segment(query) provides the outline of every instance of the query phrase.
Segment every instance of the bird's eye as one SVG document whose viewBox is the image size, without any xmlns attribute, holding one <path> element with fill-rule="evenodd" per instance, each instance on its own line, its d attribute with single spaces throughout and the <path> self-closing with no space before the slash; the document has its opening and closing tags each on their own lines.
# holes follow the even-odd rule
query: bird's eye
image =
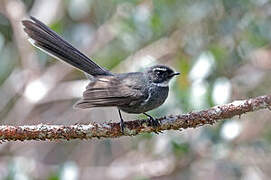
<svg viewBox="0 0 271 180">
<path fill-rule="evenodd" d="M 159 70 L 155 70 L 155 73 L 158 75 L 160 75 L 164 72 L 160 70 Z"/>
</svg>

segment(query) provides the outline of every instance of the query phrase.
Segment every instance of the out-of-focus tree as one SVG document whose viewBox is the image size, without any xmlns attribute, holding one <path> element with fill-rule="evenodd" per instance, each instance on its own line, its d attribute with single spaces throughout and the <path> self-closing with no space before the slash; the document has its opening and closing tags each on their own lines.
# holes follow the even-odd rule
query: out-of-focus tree
<svg viewBox="0 0 271 180">
<path fill-rule="evenodd" d="M 1 0 L 0 6 L 0 124 L 17 125 L 37 124 L 42 123 L 67 125 L 102 120 L 118 120 L 117 110 L 113 108 L 86 110 L 74 110 L 71 105 L 81 96 L 87 82 L 84 74 L 36 49 L 29 44 L 21 26 L 21 20 L 26 19 L 31 15 L 41 20 L 99 64 L 115 72 L 139 71 L 148 66 L 159 63 L 169 65 L 182 73 L 180 77 L 173 82 L 169 98 L 163 106 L 151 112 L 153 116 L 182 113 L 198 110 L 240 99 L 266 94 L 270 93 L 271 57 L 270 45 L 271 37 L 271 3 L 267 0 L 170 0 L 166 1 L 158 0 L 109 1 L 103 0 Z M 270 113 L 263 111 L 242 116 L 241 120 L 233 118 L 211 127 L 205 127 L 181 132 L 169 131 L 159 135 L 147 134 L 132 138 L 121 138 L 114 140 L 101 140 L 61 142 L 43 142 L 5 143 L 0 145 L 0 178 L 5 179 L 95 179 L 243 179 L 267 179 L 270 175 L 270 146 L 271 138 Z M 133 119 L 138 116 L 125 114 L 125 120 Z"/>
</svg>

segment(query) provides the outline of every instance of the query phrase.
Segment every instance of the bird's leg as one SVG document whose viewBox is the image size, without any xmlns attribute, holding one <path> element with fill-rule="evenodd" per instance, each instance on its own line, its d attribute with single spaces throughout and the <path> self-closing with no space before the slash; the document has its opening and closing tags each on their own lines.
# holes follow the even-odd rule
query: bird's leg
<svg viewBox="0 0 271 180">
<path fill-rule="evenodd" d="M 120 118 L 120 125 L 121 131 L 124 135 L 124 122 L 119 108 L 118 110 Z"/>
<path fill-rule="evenodd" d="M 142 113 L 145 115 L 149 117 L 149 119 L 151 126 L 156 127 L 160 125 L 159 121 L 155 119 L 151 116 L 146 113 Z"/>
</svg>

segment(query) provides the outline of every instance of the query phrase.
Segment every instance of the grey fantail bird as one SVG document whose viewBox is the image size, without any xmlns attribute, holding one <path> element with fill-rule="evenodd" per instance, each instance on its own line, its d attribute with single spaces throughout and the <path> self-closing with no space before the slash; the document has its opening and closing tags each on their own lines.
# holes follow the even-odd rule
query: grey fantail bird
<svg viewBox="0 0 271 180">
<path fill-rule="evenodd" d="M 52 30 L 44 24 L 32 16 L 30 20 L 26 20 L 22 21 L 25 31 L 30 38 L 30 42 L 35 46 L 77 68 L 92 77 L 91 80 L 83 94 L 83 98 L 76 103 L 74 107 L 85 109 L 95 107 L 105 107 L 114 106 L 118 107 L 122 132 L 124 132 L 124 125 L 120 110 L 129 113 L 135 113 L 137 114 L 142 113 L 149 117 L 151 125 L 155 126 L 159 124 L 157 120 L 155 120 L 149 115 L 146 112 L 156 108 L 163 104 L 168 95 L 169 88 L 168 83 L 175 75 L 179 75 L 180 73 L 174 71 L 169 67 L 162 65 L 157 65 L 147 68 L 143 72 L 113 73 L 101 67 L 94 62 L 58 35 Z"/>
</svg>

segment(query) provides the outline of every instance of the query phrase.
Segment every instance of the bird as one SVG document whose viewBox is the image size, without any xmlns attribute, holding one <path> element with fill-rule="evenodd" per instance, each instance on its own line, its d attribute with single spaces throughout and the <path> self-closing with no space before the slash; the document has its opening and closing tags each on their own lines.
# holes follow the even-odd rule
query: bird
<svg viewBox="0 0 271 180">
<path fill-rule="evenodd" d="M 30 43 L 50 55 L 69 64 L 85 73 L 90 81 L 85 90 L 82 97 L 74 106 L 76 108 L 85 109 L 97 107 L 117 107 L 120 119 L 120 126 L 122 133 L 124 133 L 125 127 L 121 111 L 134 114 L 143 114 L 148 117 L 150 125 L 155 127 L 159 126 L 159 122 L 147 113 L 147 112 L 156 108 L 163 104 L 168 97 L 169 87 L 169 81 L 175 76 L 181 73 L 176 72 L 171 68 L 165 65 L 156 65 L 146 68 L 141 72 L 114 73 L 100 66 L 77 49 L 65 40 L 55 32 L 39 20 L 31 16 L 30 19 L 24 20 L 22 22 L 25 31 L 28 36 Z"/>
</svg>

